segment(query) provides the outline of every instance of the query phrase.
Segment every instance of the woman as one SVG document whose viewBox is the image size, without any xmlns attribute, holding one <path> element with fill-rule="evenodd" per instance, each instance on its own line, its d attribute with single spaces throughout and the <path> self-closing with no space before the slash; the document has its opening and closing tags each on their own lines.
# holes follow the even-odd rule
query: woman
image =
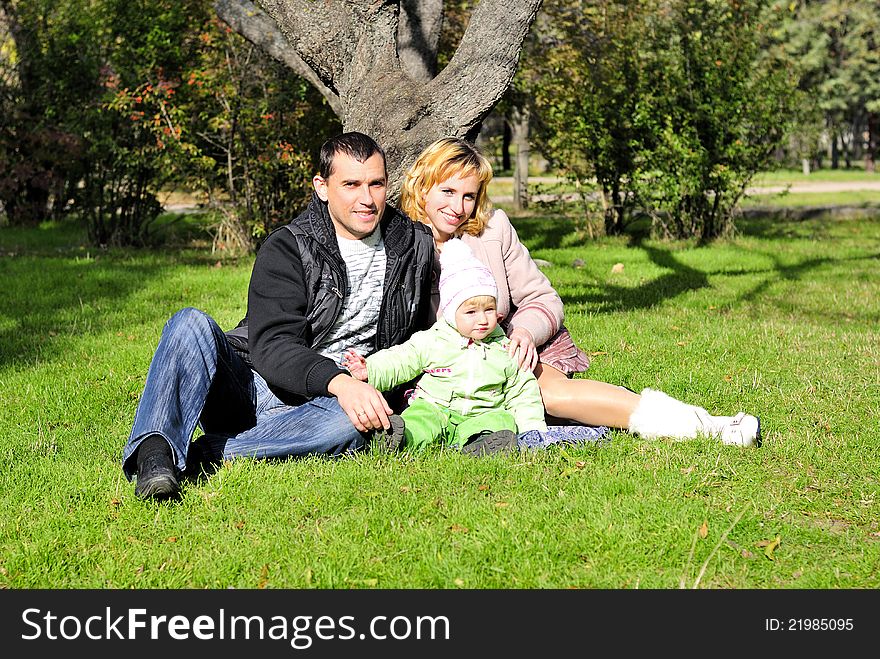
<svg viewBox="0 0 880 659">
<path fill-rule="evenodd" d="M 530 256 L 504 212 L 493 208 L 486 192 L 493 174 L 488 160 L 471 144 L 461 139 L 442 138 L 426 148 L 405 175 L 400 200 L 401 209 L 413 219 L 431 226 L 437 250 L 442 251 L 445 241 L 459 236 L 492 272 L 498 284 L 498 312 L 504 318 L 503 326 L 510 339 L 510 352 L 523 368 L 533 369 L 538 381 L 547 415 L 588 425 L 621 428 L 646 438 L 668 437 L 682 439 L 705 435 L 718 437 L 726 444 L 749 446 L 760 444 L 760 422 L 756 417 L 741 413 L 733 417 L 712 416 L 704 409 L 681 402 L 657 390 L 644 389 L 640 395 L 626 388 L 588 379 L 572 378 L 573 373 L 585 371 L 590 363 L 587 355 L 575 345 L 563 324 L 563 304 L 558 294 Z M 438 301 L 435 276 L 434 305 Z"/>
</svg>

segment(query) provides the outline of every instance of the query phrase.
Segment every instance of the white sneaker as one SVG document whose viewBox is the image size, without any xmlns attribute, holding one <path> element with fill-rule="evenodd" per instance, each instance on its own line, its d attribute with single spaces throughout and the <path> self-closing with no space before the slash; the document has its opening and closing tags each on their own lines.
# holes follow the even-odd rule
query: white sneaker
<svg viewBox="0 0 880 659">
<path fill-rule="evenodd" d="M 732 417 L 717 416 L 712 417 L 712 433 L 720 436 L 723 444 L 730 445 L 735 445 L 747 447 L 760 445 L 761 437 L 761 428 L 759 418 L 741 412 Z"/>
</svg>

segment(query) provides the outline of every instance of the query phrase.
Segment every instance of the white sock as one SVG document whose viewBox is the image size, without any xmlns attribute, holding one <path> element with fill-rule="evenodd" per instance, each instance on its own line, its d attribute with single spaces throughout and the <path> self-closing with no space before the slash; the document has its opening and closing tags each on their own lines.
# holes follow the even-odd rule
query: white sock
<svg viewBox="0 0 880 659">
<path fill-rule="evenodd" d="M 641 393 L 641 399 L 629 420 L 629 431 L 647 439 L 666 437 L 677 439 L 690 439 L 702 434 L 714 434 L 716 430 L 712 418 L 705 409 L 684 403 L 658 390 L 646 388 Z"/>
</svg>

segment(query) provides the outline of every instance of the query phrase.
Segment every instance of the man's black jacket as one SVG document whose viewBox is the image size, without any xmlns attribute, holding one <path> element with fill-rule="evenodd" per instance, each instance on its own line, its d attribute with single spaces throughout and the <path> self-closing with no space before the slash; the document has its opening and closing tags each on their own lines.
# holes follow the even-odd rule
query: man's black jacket
<svg viewBox="0 0 880 659">
<path fill-rule="evenodd" d="M 341 311 L 347 284 L 346 272 L 326 203 L 313 194 L 312 200 L 304 212 L 289 224 L 273 231 L 259 249 L 249 284 L 247 315 L 236 328 L 226 334 L 239 354 L 250 353 L 245 356 L 281 400 L 289 404 L 301 404 L 304 399 L 328 395 L 327 386 L 335 376 L 344 371 L 330 359 L 322 356 L 311 348 L 326 334 Z M 386 206 L 380 225 L 386 252 L 385 282 L 374 349 L 379 350 L 405 341 L 413 332 L 430 326 L 430 291 L 434 254 L 433 238 L 427 226 L 414 222 L 391 206 Z"/>
</svg>

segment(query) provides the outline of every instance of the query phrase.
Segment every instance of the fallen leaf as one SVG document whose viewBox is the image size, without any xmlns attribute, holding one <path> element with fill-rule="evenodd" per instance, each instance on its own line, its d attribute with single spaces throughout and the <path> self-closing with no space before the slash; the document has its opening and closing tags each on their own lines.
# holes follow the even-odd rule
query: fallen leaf
<svg viewBox="0 0 880 659">
<path fill-rule="evenodd" d="M 486 491 L 490 489 L 489 486 L 490 485 L 482 484 L 478 486 L 478 490 L 481 491 Z"/>
<path fill-rule="evenodd" d="M 411 488 L 408 486 L 402 486 L 399 488 L 401 493 L 407 493 L 411 491 Z"/>
<path fill-rule="evenodd" d="M 729 375 L 725 375 L 723 379 L 727 382 L 730 382 L 734 379 Z"/>
<path fill-rule="evenodd" d="M 687 343 L 683 341 L 680 341 L 676 343 L 678 344 L 676 345 L 681 346 L 686 346 L 687 344 Z"/>
<path fill-rule="evenodd" d="M 694 470 L 696 465 L 692 465 L 686 468 L 681 468 L 680 471 L 683 475 L 687 475 L 691 474 Z"/>
<path fill-rule="evenodd" d="M 240 520 L 235 523 L 235 528 L 239 529 L 240 530 L 244 528 L 245 524 L 246 523 L 242 520 Z"/>
<path fill-rule="evenodd" d="M 504 508 L 509 506 L 509 502 L 499 501 L 494 504 L 498 508 Z"/>
<path fill-rule="evenodd" d="M 611 271 L 613 273 L 618 273 L 623 272 L 624 268 L 624 264 L 622 263 L 617 263 L 612 266 Z"/>
<path fill-rule="evenodd" d="M 179 537 L 173 536 L 171 536 L 166 538 L 166 542 L 170 543 L 174 543 L 177 542 L 178 538 Z"/>
<path fill-rule="evenodd" d="M 449 527 L 449 530 L 456 532 L 460 532 L 465 533 L 469 532 L 468 528 L 462 525 L 456 524 L 454 524 Z"/>
<path fill-rule="evenodd" d="M 700 527 L 699 530 L 699 534 L 701 538 L 705 539 L 708 535 L 708 526 L 707 521 L 704 521 Z"/>
<path fill-rule="evenodd" d="M 608 353 L 604 351 L 595 351 L 590 353 L 591 356 L 598 356 L 605 355 Z"/>
<path fill-rule="evenodd" d="M 269 568 L 268 564 L 264 564 L 261 569 L 259 582 L 257 587 L 260 589 L 265 589 L 268 584 L 268 568 Z"/>
<path fill-rule="evenodd" d="M 776 548 L 780 547 L 781 541 L 780 535 L 772 540 L 759 541 L 755 546 L 764 547 L 764 553 L 767 558 L 771 560 L 775 560 L 773 554 Z"/>
<path fill-rule="evenodd" d="M 117 498 L 112 498 L 114 499 L 111 499 L 110 503 L 113 507 L 117 507 L 121 505 L 121 501 Z"/>
<path fill-rule="evenodd" d="M 460 587 L 464 587 L 464 580 L 460 578 L 456 578 L 453 583 L 457 586 Z"/>
</svg>

